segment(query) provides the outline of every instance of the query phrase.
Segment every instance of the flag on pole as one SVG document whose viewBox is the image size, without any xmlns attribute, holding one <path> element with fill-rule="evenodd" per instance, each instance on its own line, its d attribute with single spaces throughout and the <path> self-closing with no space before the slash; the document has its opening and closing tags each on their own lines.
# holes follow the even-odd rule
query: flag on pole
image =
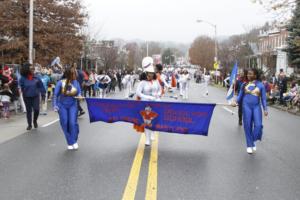
<svg viewBox="0 0 300 200">
<path fill-rule="evenodd" d="M 227 93 L 226 99 L 229 101 L 234 97 L 234 85 L 236 81 L 237 76 L 238 68 L 237 62 L 236 62 L 231 72 L 230 79 L 230 85 L 229 89 Z"/>
</svg>

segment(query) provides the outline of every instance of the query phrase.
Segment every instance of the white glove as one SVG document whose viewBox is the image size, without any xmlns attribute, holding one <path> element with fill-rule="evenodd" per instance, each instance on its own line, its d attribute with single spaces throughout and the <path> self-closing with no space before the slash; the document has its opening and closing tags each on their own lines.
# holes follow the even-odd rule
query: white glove
<svg viewBox="0 0 300 200">
<path fill-rule="evenodd" d="M 59 107 L 57 106 L 54 107 L 54 112 L 58 112 L 59 111 Z"/>
</svg>

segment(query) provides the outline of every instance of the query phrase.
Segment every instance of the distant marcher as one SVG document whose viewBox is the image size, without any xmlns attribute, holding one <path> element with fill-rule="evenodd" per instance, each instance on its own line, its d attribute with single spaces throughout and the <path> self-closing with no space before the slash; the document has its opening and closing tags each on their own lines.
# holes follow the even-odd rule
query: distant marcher
<svg viewBox="0 0 300 200">
<path fill-rule="evenodd" d="M 208 96 L 208 87 L 210 80 L 210 75 L 209 71 L 206 71 L 204 74 L 204 86 L 205 90 L 204 88 L 205 92 L 205 95 Z"/>
<path fill-rule="evenodd" d="M 111 81 L 110 77 L 104 72 L 106 71 L 100 71 L 99 75 L 97 76 L 97 80 L 99 85 L 100 91 L 100 98 L 106 98 L 106 95 L 109 84 Z"/>
</svg>

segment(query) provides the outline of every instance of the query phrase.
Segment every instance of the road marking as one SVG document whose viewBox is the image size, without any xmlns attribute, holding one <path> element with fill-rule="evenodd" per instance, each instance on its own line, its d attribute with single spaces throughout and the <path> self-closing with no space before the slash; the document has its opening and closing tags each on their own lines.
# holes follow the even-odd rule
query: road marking
<svg viewBox="0 0 300 200">
<path fill-rule="evenodd" d="M 231 113 L 232 115 L 236 113 L 234 112 L 228 108 L 224 106 L 223 105 L 223 109 Z"/>
<path fill-rule="evenodd" d="M 58 119 L 55 120 L 42 126 L 43 128 L 51 125 L 57 122 L 58 121 L 60 120 Z"/>
<path fill-rule="evenodd" d="M 133 163 L 129 176 L 127 184 L 125 190 L 123 194 L 123 200 L 134 200 L 138 182 L 140 171 L 141 166 L 144 154 L 145 144 L 145 134 L 142 134 L 140 138 L 139 144 L 137 149 Z"/>
<path fill-rule="evenodd" d="M 156 140 L 152 141 L 151 148 L 151 153 L 150 157 L 149 166 L 148 176 L 147 183 L 146 194 L 145 199 L 148 200 L 156 200 L 157 198 L 157 179 L 158 153 L 158 132 L 155 132 L 155 139 Z"/>
</svg>

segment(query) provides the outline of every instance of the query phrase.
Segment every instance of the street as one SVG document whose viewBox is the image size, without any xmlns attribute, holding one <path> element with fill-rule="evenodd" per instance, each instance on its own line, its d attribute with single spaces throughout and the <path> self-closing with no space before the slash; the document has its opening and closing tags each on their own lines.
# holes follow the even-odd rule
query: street
<svg viewBox="0 0 300 200">
<path fill-rule="evenodd" d="M 269 116 L 263 118 L 264 130 L 263 140 L 257 144 L 257 153 L 250 155 L 246 152 L 245 138 L 243 127 L 238 125 L 237 108 L 227 107 L 217 105 L 213 114 L 208 137 L 193 135 L 185 135 L 165 133 L 159 133 L 154 144 L 150 147 L 144 147 L 144 137 L 134 131 L 132 124 L 124 123 L 115 123 L 111 124 L 100 122 L 89 124 L 88 112 L 79 118 L 80 133 L 79 138 L 79 151 L 68 151 L 59 121 L 42 128 L 42 126 L 58 118 L 53 111 L 49 111 L 49 121 L 40 118 L 40 127 L 29 132 L 25 132 L 26 124 L 24 120 L 22 130 L 4 127 L 10 125 L 1 122 L 1 129 L 0 138 L 10 134 L 19 136 L 0 143 L 0 199 L 7 200 L 76 199 L 88 200 L 103 199 L 146 199 L 225 200 L 254 200 L 295 200 L 300 199 L 300 162 L 299 155 L 300 149 L 299 116 L 269 107 Z M 197 84 L 192 81 L 190 86 L 189 97 L 189 102 L 206 103 L 224 103 L 226 94 L 225 89 L 209 86 L 209 96 L 204 96 L 203 84 Z M 124 97 L 123 93 L 110 94 L 107 98 L 117 98 Z M 172 98 L 164 100 L 179 101 Z"/>
</svg>

